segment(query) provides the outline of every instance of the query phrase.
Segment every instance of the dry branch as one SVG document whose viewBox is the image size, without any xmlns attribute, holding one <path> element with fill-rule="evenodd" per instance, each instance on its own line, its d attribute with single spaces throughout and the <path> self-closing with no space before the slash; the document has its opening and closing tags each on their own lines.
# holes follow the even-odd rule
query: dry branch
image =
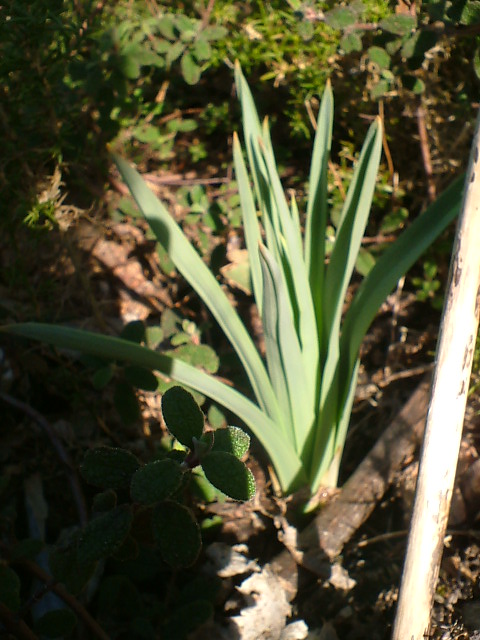
<svg viewBox="0 0 480 640">
<path fill-rule="evenodd" d="M 330 561 L 339 554 L 355 532 L 366 520 L 380 500 L 397 473 L 410 459 L 421 442 L 427 410 L 429 393 L 429 381 L 426 379 L 421 383 L 357 469 L 345 484 L 338 498 L 332 503 L 326 506 L 316 517 L 299 535 L 296 549 L 285 550 L 276 557 L 272 563 L 273 570 L 284 580 L 292 598 L 296 594 L 297 564 L 322 577 L 328 577 Z"/>
</svg>

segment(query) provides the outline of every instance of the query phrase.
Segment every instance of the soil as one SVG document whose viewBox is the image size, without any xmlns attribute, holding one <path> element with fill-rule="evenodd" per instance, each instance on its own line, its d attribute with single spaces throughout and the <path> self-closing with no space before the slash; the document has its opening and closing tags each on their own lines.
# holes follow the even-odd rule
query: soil
<svg viewBox="0 0 480 640">
<path fill-rule="evenodd" d="M 257 496 L 244 506 L 229 501 L 195 506 L 201 517 L 222 516 L 223 526 L 207 543 L 196 571 L 221 576 L 222 588 L 213 619 L 190 638 L 313 638 L 325 640 L 389 639 L 401 573 L 417 467 L 418 452 L 411 453 L 396 470 L 367 520 L 342 545 L 338 555 L 323 560 L 322 571 L 311 572 L 299 565 L 298 584 L 282 580 L 270 569 L 287 547 L 295 555 L 291 541 L 309 522 L 297 514 L 300 497 L 279 498 L 264 454 L 254 443 L 248 462 L 257 480 Z M 25 286 L 13 282 L 2 292 L 4 315 L 8 321 L 36 319 L 66 322 L 89 329 L 117 334 L 125 323 L 137 318 L 151 325 L 159 324 L 164 309 L 174 309 L 182 316 L 203 324 L 209 316 L 178 276 L 165 276 L 143 224 L 129 218 L 118 222 L 59 203 L 60 228 L 40 235 L 20 233 L 2 253 L 3 268 L 15 263 Z M 25 479 L 41 478 L 48 515 L 45 536 L 53 541 L 62 529 L 88 518 L 84 505 L 90 501 L 89 489 L 72 481 L 72 474 L 87 448 L 101 444 L 127 447 L 147 459 L 161 438 L 158 395 L 141 393 L 142 416 L 138 422 L 126 428 L 114 410 L 108 390 L 101 395 L 92 388 L 83 366 L 45 347 L 8 340 L 3 346 L 1 367 L 3 420 L 0 449 L 4 472 L 20 495 Z M 385 303 L 363 346 L 361 375 L 339 485 L 346 483 L 431 369 L 440 314 L 399 287 Z M 469 399 L 454 499 L 435 602 L 430 638 L 463 640 L 480 638 L 480 614 L 478 580 L 480 573 L 480 485 L 479 396 L 474 392 Z M 231 296 L 262 346 L 261 337 L 249 297 L 231 288 Z M 206 335 L 222 359 L 229 347 L 211 326 Z M 326 510 L 337 498 L 336 493 L 323 496 L 322 509 Z M 26 529 L 23 508 L 17 504 L 19 530 Z M 174 202 L 171 191 L 161 195 Z M 65 490 L 65 478 L 70 478 L 70 490 Z M 228 377 L 229 369 L 220 372 Z"/>
</svg>

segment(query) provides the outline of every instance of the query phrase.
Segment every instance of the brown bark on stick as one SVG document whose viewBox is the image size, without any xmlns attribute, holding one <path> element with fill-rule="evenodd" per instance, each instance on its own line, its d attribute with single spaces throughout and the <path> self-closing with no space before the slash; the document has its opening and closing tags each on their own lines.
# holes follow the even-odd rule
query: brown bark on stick
<svg viewBox="0 0 480 640">
<path fill-rule="evenodd" d="M 331 560 L 340 553 L 357 529 L 364 523 L 380 500 L 396 474 L 410 459 L 421 442 L 427 410 L 429 394 L 429 382 L 426 378 L 418 387 L 363 461 L 345 484 L 338 498 L 332 503 L 326 506 L 316 517 L 299 535 L 296 549 L 285 550 L 277 556 L 271 564 L 273 569 L 287 584 L 291 597 L 295 596 L 296 589 L 297 563 L 320 577 L 328 577 Z"/>
</svg>

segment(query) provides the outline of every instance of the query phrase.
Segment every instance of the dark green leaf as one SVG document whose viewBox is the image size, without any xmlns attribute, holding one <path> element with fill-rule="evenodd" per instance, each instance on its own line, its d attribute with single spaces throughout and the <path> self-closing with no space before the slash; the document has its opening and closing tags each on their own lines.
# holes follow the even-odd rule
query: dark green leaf
<svg viewBox="0 0 480 640">
<path fill-rule="evenodd" d="M 143 390 L 152 392 L 157 390 L 158 384 L 156 376 L 149 370 L 138 366 L 130 365 L 125 368 L 124 375 L 128 382 L 135 387 Z"/>
<path fill-rule="evenodd" d="M 194 43 L 192 49 L 193 53 L 195 57 L 198 62 L 203 62 L 208 60 L 211 58 L 212 52 L 211 47 L 208 41 L 205 37 L 199 37 Z"/>
<path fill-rule="evenodd" d="M 118 448 L 103 447 L 87 451 L 80 469 L 83 478 L 89 483 L 95 486 L 106 489 L 124 489 L 130 486 L 131 478 L 140 465 L 138 460 L 131 452 Z"/>
<path fill-rule="evenodd" d="M 69 637 L 72 633 L 77 623 L 77 619 L 74 613 L 69 609 L 64 609 L 49 611 L 43 615 L 35 622 L 34 629 L 36 633 L 45 638 L 53 639 Z"/>
<path fill-rule="evenodd" d="M 145 339 L 145 324 L 139 320 L 130 322 L 123 328 L 119 336 L 124 339 L 138 344 L 142 343 Z"/>
<path fill-rule="evenodd" d="M 421 79 L 411 75 L 402 75 L 402 81 L 404 88 L 411 91 L 416 94 L 420 94 L 424 92 L 425 88 L 425 83 Z"/>
<path fill-rule="evenodd" d="M 146 504 L 151 504 L 165 499 L 173 494 L 181 485 L 183 474 L 180 465 L 172 459 L 167 458 L 162 460 L 156 461 L 145 465 L 139 468 L 132 477 L 131 488 L 131 496 L 134 501 Z"/>
<path fill-rule="evenodd" d="M 114 374 L 114 368 L 108 364 L 107 366 L 103 367 L 95 372 L 92 378 L 92 383 L 95 389 L 99 390 L 104 388 L 111 380 Z"/>
<path fill-rule="evenodd" d="M 96 564 L 93 562 L 88 563 L 79 562 L 77 554 L 76 544 L 73 542 L 67 546 L 57 546 L 53 548 L 49 555 L 49 560 L 50 568 L 55 578 L 60 582 L 65 585 L 70 592 L 75 595 L 81 592 L 87 582 L 93 574 Z"/>
<path fill-rule="evenodd" d="M 166 38 L 173 41 L 176 37 L 175 30 L 175 21 L 173 16 L 167 14 L 162 17 L 157 23 L 157 28 L 161 35 Z"/>
<path fill-rule="evenodd" d="M 476 0 L 467 0 L 463 6 L 459 21 L 463 25 L 472 25 L 480 23 L 480 1 Z M 460 2 L 457 4 L 462 5 L 462 3 Z"/>
<path fill-rule="evenodd" d="M 202 435 L 204 427 L 204 416 L 191 394 L 181 387 L 175 385 L 163 395 L 161 404 L 163 417 L 166 425 L 169 430 L 180 443 L 190 448 L 193 448 L 193 438 L 200 439 Z"/>
<path fill-rule="evenodd" d="M 188 84 L 193 85 L 199 81 L 201 73 L 201 68 L 196 62 L 191 52 L 187 50 L 181 58 L 181 66 L 182 74 L 185 80 Z"/>
<path fill-rule="evenodd" d="M 438 38 L 437 34 L 433 32 L 423 31 L 419 30 L 403 44 L 401 51 L 402 57 L 409 59 L 411 58 L 418 59 L 418 66 L 420 66 L 424 59 L 426 52 L 435 46 Z"/>
<path fill-rule="evenodd" d="M 81 533 L 77 549 L 78 559 L 80 563 L 88 564 L 109 556 L 119 549 L 129 533 L 133 518 L 132 511 L 128 505 L 122 505 L 97 517 L 89 522 Z"/>
<path fill-rule="evenodd" d="M 228 496 L 235 500 L 244 501 L 251 499 L 255 494 L 255 481 L 252 473 L 235 455 L 221 451 L 213 451 L 205 456 L 202 460 L 202 467 L 207 478 L 214 486 Z"/>
<path fill-rule="evenodd" d="M 416 27 L 417 21 L 415 17 L 408 15 L 402 15 L 392 15 L 385 18 L 379 23 L 380 28 L 383 30 L 396 35 L 403 36 L 409 34 Z"/>
<path fill-rule="evenodd" d="M 407 209 L 403 208 L 400 208 L 385 215 L 383 219 L 380 228 L 380 233 L 385 234 L 391 233 L 397 231 L 403 227 L 405 222 L 408 218 L 409 213 Z"/>
<path fill-rule="evenodd" d="M 360 36 L 357 32 L 351 32 L 342 36 L 340 42 L 340 46 L 343 51 L 347 54 L 354 52 L 362 51 L 362 40 Z"/>
<path fill-rule="evenodd" d="M 382 79 L 373 86 L 371 90 L 371 96 L 374 100 L 382 97 L 389 91 L 390 87 L 390 82 L 384 79 Z"/>
<path fill-rule="evenodd" d="M 375 259 L 371 253 L 362 247 L 359 251 L 355 265 L 356 270 L 364 277 L 368 274 L 375 264 Z"/>
<path fill-rule="evenodd" d="M 355 23 L 357 19 L 356 12 L 347 7 L 338 6 L 325 13 L 325 22 L 331 27 L 335 29 L 343 29 Z"/>
<path fill-rule="evenodd" d="M 380 69 L 388 69 L 390 65 L 391 60 L 390 56 L 384 48 L 373 46 L 368 49 L 368 55 L 370 59 L 373 63 L 377 64 Z"/>
<path fill-rule="evenodd" d="M 217 40 L 224 38 L 228 33 L 227 29 L 221 26 L 207 26 L 202 32 L 202 36 L 210 41 Z"/>
<path fill-rule="evenodd" d="M 167 355 L 171 355 L 192 365 L 197 367 L 201 367 L 209 373 L 216 373 L 219 365 L 219 360 L 214 350 L 208 345 L 198 345 L 191 343 L 187 343 L 174 350 L 165 352 Z"/>
<path fill-rule="evenodd" d="M 162 557 L 166 563 L 177 569 L 190 566 L 196 561 L 201 549 L 201 536 L 198 524 L 190 511 L 184 506 L 172 501 L 165 501 L 155 507 L 152 522 L 154 536 L 159 548 Z"/>
<path fill-rule="evenodd" d="M 171 64 L 181 56 L 185 48 L 184 44 L 180 41 L 176 41 L 168 50 L 166 56 L 166 61 L 167 65 Z"/>
<path fill-rule="evenodd" d="M 217 429 L 214 433 L 214 443 L 211 451 L 222 451 L 233 454 L 235 457 L 240 458 L 244 456 L 250 445 L 250 437 L 240 428 L 232 426 L 228 426 L 227 428 L 221 429 Z"/>
<path fill-rule="evenodd" d="M 213 429 L 225 428 L 227 421 L 224 411 L 219 407 L 215 404 L 212 404 L 208 410 L 207 418 L 208 416 L 208 422 Z"/>
<path fill-rule="evenodd" d="M 121 55 L 119 58 L 119 66 L 121 71 L 125 77 L 131 80 L 134 80 L 138 78 L 140 74 L 140 65 L 137 60 L 135 54 L 130 54 L 128 55 Z"/>
<path fill-rule="evenodd" d="M 17 612 L 20 607 L 20 590 L 21 584 L 20 579 L 16 573 L 16 572 L 6 565 L 0 563 L 0 602 L 13 612 Z"/>
<path fill-rule="evenodd" d="M 129 383 L 124 380 L 119 380 L 115 386 L 114 397 L 114 404 L 124 424 L 131 424 L 138 420 L 140 413 L 137 397 L 134 388 Z"/>
<path fill-rule="evenodd" d="M 111 489 L 109 489 L 96 495 L 93 500 L 92 507 L 92 513 L 98 513 L 108 511 L 116 507 L 117 503 L 117 494 Z"/>
</svg>

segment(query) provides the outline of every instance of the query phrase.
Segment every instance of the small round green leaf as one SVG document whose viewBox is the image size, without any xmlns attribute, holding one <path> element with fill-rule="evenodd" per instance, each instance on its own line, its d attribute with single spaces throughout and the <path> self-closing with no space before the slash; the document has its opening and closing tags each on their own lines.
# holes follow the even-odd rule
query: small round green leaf
<svg viewBox="0 0 480 640">
<path fill-rule="evenodd" d="M 114 369 L 110 364 L 97 370 L 92 377 L 92 383 L 95 389 L 99 390 L 104 388 L 111 380 L 114 374 Z"/>
<path fill-rule="evenodd" d="M 78 543 L 77 554 L 79 563 L 84 564 L 88 564 L 110 556 L 121 547 L 130 530 L 133 518 L 132 511 L 128 505 L 122 505 L 97 517 L 89 522 L 82 532 Z"/>
<path fill-rule="evenodd" d="M 135 387 L 143 390 L 152 392 L 157 390 L 158 384 L 156 376 L 149 370 L 145 368 L 131 365 L 133 366 L 127 366 L 124 371 L 124 376 L 129 383 Z"/>
<path fill-rule="evenodd" d="M 133 476 L 130 490 L 132 499 L 137 502 L 145 504 L 151 504 L 165 499 L 173 494 L 181 485 L 183 474 L 180 466 L 174 459 L 166 458 L 145 465 L 139 468 Z"/>
<path fill-rule="evenodd" d="M 74 613 L 70 609 L 61 609 L 49 611 L 40 617 L 35 623 L 34 629 L 37 634 L 45 638 L 52 639 L 58 639 L 68 637 L 70 637 L 77 623 L 77 619 Z"/>
<path fill-rule="evenodd" d="M 244 456 L 250 445 L 250 437 L 240 428 L 232 426 L 228 426 L 227 428 L 221 429 L 217 429 L 214 433 L 214 441 L 212 451 L 222 451 L 233 454 L 235 457 L 240 458 Z"/>
<path fill-rule="evenodd" d="M 402 15 L 393 15 L 385 17 L 379 24 L 380 28 L 383 30 L 396 35 L 403 36 L 408 34 L 416 27 L 417 21 L 415 17 L 408 15 Z"/>
<path fill-rule="evenodd" d="M 202 458 L 202 467 L 207 478 L 214 486 L 228 496 L 235 500 L 244 501 L 251 499 L 255 494 L 255 481 L 252 473 L 239 459 L 232 454 L 221 451 L 213 451 Z"/>
<path fill-rule="evenodd" d="M 190 566 L 196 561 L 201 549 L 201 538 L 199 526 L 189 509 L 173 501 L 165 501 L 156 506 L 153 514 L 152 523 L 154 537 L 159 547 L 159 550 L 164 561 L 171 566 L 178 569 Z"/>
<path fill-rule="evenodd" d="M 193 438 L 200 439 L 202 435 L 204 426 L 204 416 L 191 394 L 181 387 L 175 386 L 167 390 L 163 396 L 161 404 L 163 417 L 166 425 L 169 430 L 178 441 L 185 446 L 193 449 Z"/>
<path fill-rule="evenodd" d="M 121 489 L 130 487 L 131 478 L 140 465 L 138 459 L 130 452 L 124 449 L 107 447 L 102 447 L 87 451 L 80 469 L 81 474 L 88 483 L 104 489 Z"/>
<path fill-rule="evenodd" d="M 389 80 L 382 79 L 375 84 L 371 89 L 371 98 L 376 99 L 383 97 L 389 90 L 391 86 Z"/>
<path fill-rule="evenodd" d="M 120 337 L 123 339 L 134 342 L 139 344 L 145 340 L 145 326 L 143 322 L 138 320 L 127 323 L 121 332 Z"/>
<path fill-rule="evenodd" d="M 108 511 L 116 507 L 117 503 L 117 495 L 114 490 L 108 489 L 94 496 L 92 507 L 92 513 L 98 513 Z"/>
<path fill-rule="evenodd" d="M 373 46 L 368 49 L 368 55 L 370 59 L 373 63 L 377 64 L 380 69 L 385 69 L 389 68 L 391 60 L 390 56 L 385 49 L 377 46 Z"/>
<path fill-rule="evenodd" d="M 182 57 L 180 62 L 183 77 L 188 84 L 193 85 L 199 81 L 201 73 L 201 69 L 190 52 L 186 51 Z"/>
<path fill-rule="evenodd" d="M 362 41 L 360 36 L 355 32 L 351 32 L 343 35 L 340 41 L 340 46 L 346 55 L 347 54 L 354 52 L 362 51 Z"/>
<path fill-rule="evenodd" d="M 55 578 L 60 582 L 65 585 L 70 592 L 75 595 L 81 592 L 87 582 L 93 574 L 96 566 L 94 562 L 86 564 L 78 561 L 76 544 L 72 543 L 67 546 L 54 546 L 49 555 L 49 562 L 50 568 Z"/>
<path fill-rule="evenodd" d="M 356 12 L 351 9 L 347 7 L 338 6 L 325 13 L 325 22 L 331 27 L 335 29 L 343 29 L 355 23 L 357 18 Z"/>
<path fill-rule="evenodd" d="M 404 75 L 402 78 L 403 87 L 407 89 L 418 95 L 425 91 L 425 83 L 421 79 L 416 77 L 412 75 Z"/>
</svg>

